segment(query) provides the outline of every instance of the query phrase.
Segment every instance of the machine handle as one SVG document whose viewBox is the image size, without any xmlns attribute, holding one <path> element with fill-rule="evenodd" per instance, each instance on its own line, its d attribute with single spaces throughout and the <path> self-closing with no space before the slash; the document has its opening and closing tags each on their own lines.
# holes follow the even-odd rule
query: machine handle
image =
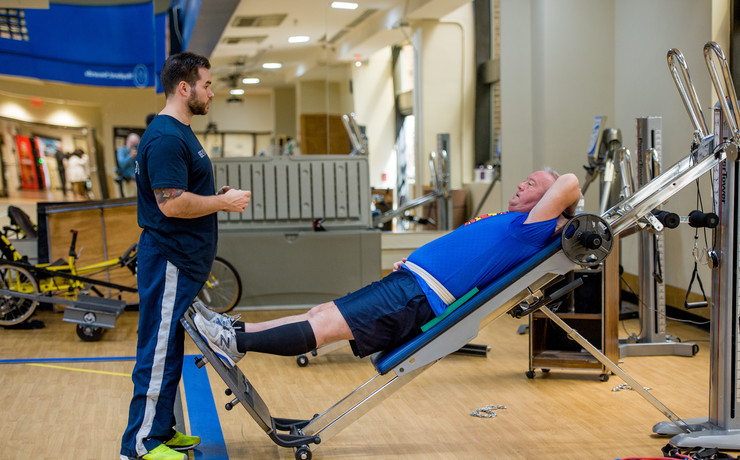
<svg viewBox="0 0 740 460">
<path fill-rule="evenodd" d="M 705 301 L 700 301 L 698 302 L 686 302 L 684 306 L 686 310 L 690 309 L 707 307 L 709 302 Z"/>
<path fill-rule="evenodd" d="M 353 129 L 351 125 L 349 116 L 347 114 L 343 114 L 341 118 L 346 131 L 347 131 L 350 142 L 352 145 L 352 151 L 357 152 L 361 151 L 362 146 Z"/>
<path fill-rule="evenodd" d="M 708 135 L 709 133 L 706 123 L 693 83 L 689 74 L 687 64 L 681 51 L 673 47 L 667 54 L 667 59 L 670 70 L 677 88 L 682 98 L 683 102 L 696 131 L 699 131 L 702 138 Z"/>
<path fill-rule="evenodd" d="M 704 56 L 717 97 L 722 111 L 730 128 L 733 139 L 736 143 L 740 138 L 740 114 L 738 113 L 737 98 L 727 60 L 721 47 L 715 41 L 710 41 L 704 45 Z M 720 61 L 724 85 L 724 89 L 720 81 L 712 56 L 716 56 Z M 727 102 L 732 105 L 732 111 Z"/>
<path fill-rule="evenodd" d="M 690 226 L 696 228 L 716 228 L 719 224 L 719 218 L 717 214 L 713 213 L 704 213 L 698 210 L 695 210 L 689 213 L 688 220 Z"/>
<path fill-rule="evenodd" d="M 675 228 L 679 226 L 680 222 L 680 217 L 678 214 L 663 210 L 653 210 L 652 213 L 666 228 Z"/>
<path fill-rule="evenodd" d="M 620 170 L 622 182 L 622 188 L 623 198 L 629 198 L 633 193 L 635 187 L 632 175 L 631 160 L 631 156 L 630 152 L 627 148 L 623 147 L 618 150 L 617 155 L 620 166 Z"/>
</svg>

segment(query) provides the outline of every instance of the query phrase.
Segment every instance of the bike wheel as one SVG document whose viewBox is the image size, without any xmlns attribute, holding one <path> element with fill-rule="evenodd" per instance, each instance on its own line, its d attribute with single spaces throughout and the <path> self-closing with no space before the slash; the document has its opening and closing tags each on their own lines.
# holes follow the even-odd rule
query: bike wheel
<svg viewBox="0 0 740 460">
<path fill-rule="evenodd" d="M 236 306 L 240 299 L 242 287 L 240 278 L 234 267 L 227 261 L 220 257 L 215 257 L 208 280 L 199 293 L 197 298 L 210 309 L 219 313 L 224 313 L 229 311 Z"/>
<path fill-rule="evenodd" d="M 33 313 L 39 301 L 10 294 L 0 295 L 0 326 L 9 326 L 21 323 L 30 317 Z M 23 268 L 9 265 L 0 265 L 0 289 L 26 294 L 37 295 L 39 293 L 37 281 L 30 272 Z"/>
</svg>

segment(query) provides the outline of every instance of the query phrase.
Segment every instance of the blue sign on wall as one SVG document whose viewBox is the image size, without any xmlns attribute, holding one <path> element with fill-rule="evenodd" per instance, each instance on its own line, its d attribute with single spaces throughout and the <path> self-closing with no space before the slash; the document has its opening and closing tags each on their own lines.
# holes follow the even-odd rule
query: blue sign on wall
<svg viewBox="0 0 740 460">
<path fill-rule="evenodd" d="M 37 78 L 45 80 L 88 85 L 118 87 L 156 87 L 159 93 L 159 73 L 167 51 L 165 28 L 167 24 L 167 11 L 155 15 L 152 1 L 109 6 L 87 6 L 50 3 L 49 9 L 0 9 L 0 74 Z"/>
</svg>

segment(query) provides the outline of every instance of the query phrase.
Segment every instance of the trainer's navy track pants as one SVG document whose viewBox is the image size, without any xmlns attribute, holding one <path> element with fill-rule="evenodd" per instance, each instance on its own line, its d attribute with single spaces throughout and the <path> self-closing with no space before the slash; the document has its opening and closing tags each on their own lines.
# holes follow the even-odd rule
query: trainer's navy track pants
<svg viewBox="0 0 740 460">
<path fill-rule="evenodd" d="M 128 425 L 122 439 L 121 454 L 130 457 L 142 456 L 172 436 L 174 424 L 174 404 L 181 375 L 184 349 L 184 330 L 179 321 L 193 301 L 203 284 L 194 280 L 182 273 L 159 253 L 148 233 L 143 230 L 137 249 L 137 278 L 139 298 L 139 317 L 136 362 L 133 373 L 134 392 L 130 407 Z"/>
</svg>

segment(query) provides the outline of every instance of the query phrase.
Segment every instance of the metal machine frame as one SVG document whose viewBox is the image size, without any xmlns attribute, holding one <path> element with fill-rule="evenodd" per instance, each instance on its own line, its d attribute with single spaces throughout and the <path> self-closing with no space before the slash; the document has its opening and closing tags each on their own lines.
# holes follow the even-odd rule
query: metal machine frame
<svg viewBox="0 0 740 460">
<path fill-rule="evenodd" d="M 590 352 L 610 370 L 621 377 L 668 418 L 673 426 L 685 432 L 691 431 L 685 423 L 616 365 L 597 350 L 575 331 L 560 323 L 556 315 L 552 314 L 545 307 L 549 300 L 544 300 L 543 290 L 561 276 L 581 266 L 600 262 L 608 253 L 596 248 L 588 255 L 577 262 L 556 244 L 544 258 L 534 258 L 535 262 L 525 273 L 511 274 L 518 278 L 501 280 L 504 286 L 489 292 L 489 287 L 472 299 L 473 305 L 469 310 L 456 316 L 452 314 L 428 331 L 390 353 L 391 360 L 383 358 L 384 367 L 378 366 L 378 374 L 324 412 L 310 420 L 274 419 L 254 387 L 237 367 L 229 369 L 213 354 L 195 330 L 189 312 L 181 321 L 206 358 L 198 361 L 198 366 L 203 366 L 206 360 L 214 366 L 229 387 L 226 394 L 236 394 L 236 398 L 228 404 L 228 409 L 240 402 L 254 419 L 278 445 L 295 448 L 297 460 L 311 459 L 309 444 L 318 444 L 329 439 L 434 363 L 463 346 L 476 336 L 479 330 L 498 317 L 525 304 L 531 304 L 529 311 L 540 309 Z M 712 139 L 708 138 L 685 159 L 656 178 L 636 193 L 609 210 L 601 219 L 610 223 L 614 234 L 625 230 L 639 222 L 647 223 L 654 208 L 723 160 L 725 156 L 725 147 L 714 150 Z M 285 430 L 289 434 L 277 434 Z"/>
<path fill-rule="evenodd" d="M 686 443 L 676 439 L 681 435 L 692 446 L 707 436 L 714 446 L 718 440 L 728 439 L 730 447 L 737 447 L 736 434 L 737 382 L 736 369 L 740 336 L 736 322 L 737 312 L 737 269 L 739 265 L 735 225 L 731 218 L 737 216 L 735 194 L 722 194 L 721 206 L 723 226 L 717 236 L 722 247 L 733 250 L 722 254 L 720 268 L 713 277 L 712 376 L 710 418 L 706 429 L 682 420 L 547 308 L 548 303 L 558 298 L 554 295 L 544 296 L 545 289 L 561 276 L 578 267 L 600 263 L 611 251 L 601 242 L 634 226 L 652 225 L 658 230 L 663 227 L 652 214 L 652 210 L 705 173 L 721 164 L 732 165 L 721 177 L 728 189 L 737 192 L 737 146 L 740 139 L 737 120 L 731 119 L 732 131 L 729 142 L 715 142 L 715 136 L 704 136 L 687 157 L 653 179 L 639 190 L 598 217 L 597 227 L 606 226 L 606 231 L 585 239 L 586 233 L 592 233 L 591 220 L 577 216 L 566 225 L 561 242 L 556 242 L 541 251 L 526 265 L 521 265 L 479 293 L 428 330 L 395 350 L 375 356 L 376 375 L 324 412 L 308 421 L 274 418 L 254 387 L 237 367 L 227 368 L 208 347 L 192 325 L 192 309 L 180 321 L 204 354 L 196 363 L 200 367 L 210 362 L 229 387 L 226 394 L 236 394 L 227 409 L 240 402 L 277 445 L 294 448 L 297 460 L 311 459 L 310 445 L 326 441 L 437 361 L 458 349 L 477 335 L 479 329 L 507 312 L 518 316 L 540 309 L 610 370 L 619 376 L 670 420 L 665 425 L 681 433 L 670 441 L 679 446 Z M 719 308 L 727 296 L 732 307 L 724 309 L 729 321 L 719 321 Z M 731 114 L 725 102 L 721 113 L 727 119 Z M 558 291 L 571 290 L 578 286 L 576 281 Z M 734 91 L 730 98 L 736 108 Z M 731 81 L 727 71 L 724 79 Z"/>
<path fill-rule="evenodd" d="M 664 233 L 645 229 L 639 233 L 639 259 L 638 277 L 639 281 L 638 302 L 641 335 L 619 341 L 620 357 L 667 355 L 694 356 L 698 350 L 698 346 L 693 343 L 676 341 L 666 333 L 666 300 L 664 279 L 660 273 L 665 266 Z M 662 157 L 662 142 L 661 129 L 662 121 L 660 117 L 637 118 L 637 132 L 638 188 L 643 186 L 660 173 Z"/>
<path fill-rule="evenodd" d="M 740 450 L 740 380 L 737 371 L 740 360 L 740 326 L 738 322 L 738 271 L 740 263 L 738 243 L 740 227 L 737 221 L 740 168 L 738 161 L 737 150 L 740 139 L 740 116 L 737 99 L 727 63 L 721 48 L 713 41 L 704 46 L 704 56 L 718 99 L 719 108 L 715 108 L 713 136 L 707 133 L 706 125 L 681 52 L 675 48 L 668 53 L 669 65 L 676 61 L 680 62 L 683 76 L 690 89 L 675 80 L 698 135 L 707 135 L 715 144 L 728 152 L 728 160 L 714 167 L 713 176 L 714 204 L 720 217 L 720 225 L 714 231 L 714 244 L 719 261 L 712 271 L 712 288 L 710 322 L 710 393 L 709 416 L 684 420 L 690 426 L 690 433 L 681 433 L 672 423 L 660 422 L 653 427 L 654 432 L 663 435 L 674 435 L 669 443 L 678 447 L 711 447 Z M 719 79 L 713 56 L 720 61 L 723 79 Z"/>
</svg>

